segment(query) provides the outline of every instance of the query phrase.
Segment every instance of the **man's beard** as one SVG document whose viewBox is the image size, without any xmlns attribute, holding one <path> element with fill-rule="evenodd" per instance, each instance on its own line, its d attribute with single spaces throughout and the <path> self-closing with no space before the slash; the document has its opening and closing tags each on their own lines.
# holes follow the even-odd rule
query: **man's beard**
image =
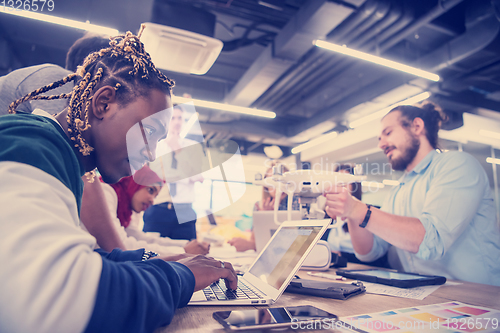
<svg viewBox="0 0 500 333">
<path fill-rule="evenodd" d="M 410 138 L 408 147 L 402 151 L 401 157 L 389 160 L 393 169 L 397 171 L 404 171 L 407 167 L 414 159 L 419 149 L 420 143 L 417 137 L 409 133 Z"/>
</svg>

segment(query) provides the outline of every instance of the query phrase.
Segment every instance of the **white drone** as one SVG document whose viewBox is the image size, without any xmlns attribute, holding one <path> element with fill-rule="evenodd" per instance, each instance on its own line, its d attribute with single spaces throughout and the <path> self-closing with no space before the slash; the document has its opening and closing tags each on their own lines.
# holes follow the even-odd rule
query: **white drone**
<svg viewBox="0 0 500 333">
<path fill-rule="evenodd" d="M 346 186 L 352 183 L 362 182 L 367 176 L 358 175 L 362 173 L 361 164 L 355 167 L 355 175 L 344 173 L 319 170 L 301 170 L 291 171 L 283 173 L 283 166 L 279 164 L 273 167 L 273 175 L 264 179 L 260 173 L 256 174 L 255 180 L 254 184 L 263 186 L 276 188 L 276 194 L 275 198 L 280 198 L 282 193 L 288 194 L 287 211 L 288 211 L 287 220 L 291 220 L 293 197 L 294 193 L 300 197 L 300 207 L 302 219 L 323 219 L 325 215 L 324 209 L 325 201 L 319 198 L 325 191 L 334 186 Z M 274 222 L 279 225 L 278 216 L 279 200 L 275 200 L 274 207 Z"/>
</svg>

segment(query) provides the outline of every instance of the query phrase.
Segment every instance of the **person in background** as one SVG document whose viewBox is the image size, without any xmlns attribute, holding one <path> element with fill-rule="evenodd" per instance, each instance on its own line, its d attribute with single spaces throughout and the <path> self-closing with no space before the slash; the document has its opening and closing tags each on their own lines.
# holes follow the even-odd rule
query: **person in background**
<svg viewBox="0 0 500 333">
<path fill-rule="evenodd" d="M 96 239 L 78 227 L 83 187 L 82 176 L 86 173 L 93 179 L 93 172 L 97 167 L 105 183 L 114 183 L 138 170 L 149 160 L 154 159 L 157 144 L 166 132 L 171 105 L 171 89 L 174 83 L 156 68 L 139 37 L 128 33 L 112 38 L 109 47 L 89 55 L 76 73 L 36 90 L 11 104 L 9 114 L 0 117 L 0 215 L 0 266 L 0 325 L 5 332 L 150 332 L 170 323 L 176 309 L 187 304 L 194 291 L 202 289 L 221 278 L 226 279 L 227 288 L 236 289 L 237 277 L 230 264 L 202 256 L 187 257 L 174 263 L 154 258 L 154 254 L 143 249 L 132 251 L 114 250 L 110 253 L 95 249 Z M 18 105 L 30 100 L 40 98 L 39 94 L 71 82 L 76 86 L 70 93 L 53 97 L 70 99 L 68 108 L 53 116 L 42 110 L 34 110 L 32 114 L 15 114 Z"/>
<path fill-rule="evenodd" d="M 141 248 L 148 250 L 153 251 L 165 256 L 169 255 L 174 261 L 181 257 L 177 254 L 208 254 L 209 248 L 209 244 L 205 243 L 201 243 L 196 240 L 189 241 L 183 240 L 173 240 L 148 233 L 143 232 L 139 227 L 142 223 L 142 217 L 140 213 L 152 205 L 164 182 L 146 165 L 132 176 L 125 177 L 115 184 L 102 184 L 107 203 L 111 214 L 116 217 L 114 219 L 114 225 L 127 250 L 135 250 Z"/>
<path fill-rule="evenodd" d="M 83 64 L 85 57 L 89 54 L 109 46 L 110 40 L 99 35 L 87 33 L 73 44 L 67 52 L 66 63 L 66 69 L 53 64 L 45 64 L 18 69 L 0 78 L 0 115 L 7 114 L 9 106 L 12 102 L 24 96 L 40 87 L 62 79 L 77 70 L 78 66 Z M 97 240 L 98 245 L 107 252 L 115 248 L 126 249 L 114 227 L 106 206 L 100 182 L 90 182 L 84 177 L 84 189 L 82 198 L 81 221 L 86 228 Z M 17 113 L 31 113 L 36 109 L 42 109 L 50 114 L 55 114 L 60 112 L 68 106 L 68 99 L 54 99 L 50 100 L 31 100 L 18 106 Z M 53 89 L 52 93 L 56 95 L 72 93 L 73 85 L 67 84 Z"/>
<path fill-rule="evenodd" d="M 274 187 L 270 186 L 268 187 L 264 186 L 262 193 L 262 199 L 256 202 L 254 206 L 254 211 L 269 210 L 274 210 L 276 191 Z M 229 244 L 235 247 L 238 252 L 243 252 L 249 250 L 256 250 L 255 239 L 255 235 L 252 229 L 250 236 L 250 239 L 239 237 L 235 237 L 228 241 Z M 282 193 L 280 199 L 279 210 L 287 210 L 288 195 L 286 193 Z M 295 210 L 299 210 L 300 206 L 299 201 L 297 196 L 293 196 L 292 209 Z M 273 166 L 279 163 L 274 162 L 272 166 L 268 168 L 264 176 L 264 178 L 272 176 Z M 288 172 L 290 170 L 285 166 L 283 166 L 284 172 Z"/>
<path fill-rule="evenodd" d="M 358 258 L 363 261 L 371 261 L 384 256 L 391 244 L 395 247 L 404 271 L 424 274 L 445 276 L 450 279 L 496 285 L 500 285 L 500 234 L 496 220 L 496 210 L 487 175 L 478 161 L 467 153 L 458 151 L 438 152 L 438 131 L 445 118 L 433 104 L 428 103 L 420 106 L 400 105 L 391 110 L 381 121 L 382 127 L 379 139 L 379 146 L 385 153 L 394 170 L 405 171 L 398 186 L 393 188 L 380 209 L 373 208 L 356 199 L 345 188 L 332 188 L 326 194 L 326 212 L 333 217 L 347 219 L 353 247 Z"/>
<path fill-rule="evenodd" d="M 256 202 L 254 206 L 254 211 L 267 210 L 274 210 L 276 192 L 276 188 L 272 186 L 263 186 L 262 195 L 262 199 Z M 279 202 L 279 210 L 287 210 L 288 197 L 286 193 L 282 193 Z M 273 173 L 273 167 L 281 163 L 278 161 L 273 161 L 271 166 L 267 169 L 265 174 L 263 178 L 271 177 Z M 292 203 L 292 210 L 299 210 L 300 208 L 298 197 L 294 195 Z M 289 169 L 284 165 L 282 164 L 283 172 L 289 172 Z"/>
<path fill-rule="evenodd" d="M 145 211 L 144 216 L 144 226 L 143 230 L 146 232 L 159 232 L 162 237 L 168 237 L 172 239 L 178 239 L 191 240 L 196 239 L 196 223 L 197 217 L 192 205 L 196 196 L 194 188 L 196 182 L 202 182 L 204 181 L 198 161 L 204 153 L 199 143 L 181 136 L 181 132 L 184 124 L 184 109 L 179 105 L 174 105 L 172 116 L 170 121 L 167 142 L 170 153 L 160 157 L 162 161 L 164 169 L 168 170 L 169 174 L 179 174 L 175 182 L 171 182 L 168 187 L 163 187 L 155 201 L 155 204 Z"/>
</svg>

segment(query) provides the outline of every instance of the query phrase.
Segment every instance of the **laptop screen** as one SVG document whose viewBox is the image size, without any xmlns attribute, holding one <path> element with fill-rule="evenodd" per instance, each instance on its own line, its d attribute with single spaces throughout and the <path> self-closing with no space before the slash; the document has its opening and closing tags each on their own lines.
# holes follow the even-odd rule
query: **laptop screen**
<svg viewBox="0 0 500 333">
<path fill-rule="evenodd" d="M 259 253 L 262 251 L 276 231 L 279 227 L 274 221 L 274 211 L 254 211 L 253 214 L 253 229 L 255 237 L 256 252 Z M 281 223 L 288 220 L 287 211 L 278 211 L 278 221 Z M 302 216 L 300 211 L 292 211 L 291 220 L 294 221 L 302 220 Z"/>
<path fill-rule="evenodd" d="M 264 282 L 279 290 L 299 261 L 305 253 L 310 245 L 321 231 L 321 226 L 284 226 L 276 235 L 251 268 L 249 272 Z"/>
</svg>

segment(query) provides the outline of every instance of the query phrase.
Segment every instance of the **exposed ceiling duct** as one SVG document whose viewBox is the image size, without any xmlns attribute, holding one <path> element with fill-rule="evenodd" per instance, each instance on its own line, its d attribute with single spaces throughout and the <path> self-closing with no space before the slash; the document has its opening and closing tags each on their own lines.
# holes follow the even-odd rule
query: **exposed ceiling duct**
<svg viewBox="0 0 500 333">
<path fill-rule="evenodd" d="M 317 99 L 318 93 L 328 86 L 333 87 L 337 85 L 334 80 L 344 79 L 346 84 L 351 86 L 350 90 L 355 90 L 359 84 L 356 77 L 344 78 L 339 76 L 356 62 L 351 59 L 335 55 L 312 47 L 299 64 L 293 67 L 262 96 L 255 103 L 255 107 L 264 107 L 288 114 L 298 113 L 303 111 L 296 108 L 297 102 L 306 98 L 314 102 L 308 104 L 309 116 L 315 113 L 322 100 L 341 99 L 342 95 L 330 96 L 328 93 Z M 373 40 L 376 36 L 379 44 L 390 37 L 404 25 L 411 21 L 411 11 L 405 11 L 400 1 L 380 0 L 368 0 L 367 2 L 326 36 L 326 40 L 338 44 L 345 44 L 352 48 L 367 52 L 376 46 Z M 363 79 L 366 84 L 370 82 L 367 72 Z M 377 77 L 379 73 L 373 73 L 372 77 Z M 315 99 L 320 103 L 314 103 Z M 346 95 L 347 91 L 342 94 Z"/>
<path fill-rule="evenodd" d="M 500 24 L 493 12 L 489 10 L 491 7 L 484 5 L 481 10 L 476 11 L 476 17 L 470 17 L 467 23 L 467 30 L 461 35 L 447 43 L 444 44 L 432 52 L 420 58 L 415 65 L 430 71 L 437 71 L 442 70 L 484 49 L 497 38 L 500 28 Z M 332 108 L 321 113 L 316 114 L 309 122 L 297 126 L 296 131 L 289 132 L 289 135 L 322 121 L 329 120 L 338 114 L 345 114 L 346 111 L 360 103 L 380 95 L 381 91 L 385 91 L 393 89 L 400 84 L 398 82 L 402 83 L 402 79 L 394 78 L 384 78 L 368 86 L 364 90 L 358 91 L 352 96 L 345 98 L 339 103 L 335 104 Z M 456 83 L 456 79 L 448 81 Z M 448 83 L 441 83 L 445 85 Z"/>
<path fill-rule="evenodd" d="M 164 72 L 176 81 L 175 94 L 181 96 L 186 92 L 197 99 L 218 102 L 227 102 L 277 112 L 276 120 L 263 120 L 207 108 L 197 108 L 202 129 L 208 137 L 229 138 L 254 151 L 262 151 L 262 145 L 279 144 L 286 156 L 289 151 L 282 146 L 292 147 L 325 132 L 341 129 L 356 117 L 375 111 L 377 107 L 397 95 L 407 95 L 412 91 L 432 91 L 432 97 L 446 109 L 464 112 L 500 111 L 500 42 L 498 22 L 498 0 L 265 0 L 158 0 L 101 0 L 98 7 L 92 2 L 75 3 L 70 1 L 58 2 L 52 15 L 136 33 L 141 23 L 149 22 L 193 32 L 227 42 L 226 48 L 204 76 L 170 71 Z M 0 13 L 0 72 L 4 74 L 15 68 L 49 62 L 64 65 L 65 53 L 74 40 L 82 36 L 82 32 Z M 312 45 L 312 40 L 322 38 L 335 43 L 427 70 L 434 69 L 443 79 L 434 85 L 412 76 L 319 49 Z"/>
<path fill-rule="evenodd" d="M 311 49 L 312 41 L 320 36 L 324 36 L 339 24 L 351 13 L 352 9 L 339 4 L 326 1 L 310 1 L 297 13 L 276 37 L 273 44 L 268 46 L 254 62 L 227 96 L 226 101 L 237 105 L 249 106 L 273 84 L 292 66 L 297 64 L 301 57 Z"/>
</svg>

